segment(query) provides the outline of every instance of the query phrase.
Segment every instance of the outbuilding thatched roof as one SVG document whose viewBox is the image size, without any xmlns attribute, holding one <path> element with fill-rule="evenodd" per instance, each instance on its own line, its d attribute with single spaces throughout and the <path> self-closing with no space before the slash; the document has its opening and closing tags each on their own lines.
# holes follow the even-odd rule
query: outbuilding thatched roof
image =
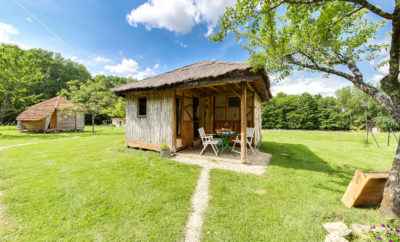
<svg viewBox="0 0 400 242">
<path fill-rule="evenodd" d="M 152 77 L 140 81 L 129 83 L 113 89 L 113 91 L 119 95 L 122 95 L 127 92 L 134 91 L 141 91 L 153 89 L 160 89 L 178 87 L 184 84 L 192 83 L 190 82 L 198 83 L 205 81 L 209 82 L 214 80 L 218 81 L 224 78 L 228 79 L 231 78 L 237 78 L 243 81 L 252 80 L 257 77 L 263 81 L 264 90 L 258 90 L 263 93 L 262 97 L 270 98 L 271 94 L 269 89 L 270 85 L 267 75 L 262 71 L 254 72 L 250 65 L 243 63 L 212 61 L 203 61 L 186 66 Z"/>
<path fill-rule="evenodd" d="M 72 108 L 76 105 L 75 104 L 69 101 L 64 97 L 60 96 L 57 96 L 34 105 L 28 108 L 17 116 L 17 120 L 22 121 L 34 121 L 43 119 L 50 115 L 56 110 L 60 110 Z"/>
</svg>

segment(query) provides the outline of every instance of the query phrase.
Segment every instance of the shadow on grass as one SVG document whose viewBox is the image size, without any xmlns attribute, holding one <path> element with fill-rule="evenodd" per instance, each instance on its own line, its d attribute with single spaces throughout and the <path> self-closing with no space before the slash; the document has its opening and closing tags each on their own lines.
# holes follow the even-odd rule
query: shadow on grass
<svg viewBox="0 0 400 242">
<path fill-rule="evenodd" d="M 260 150 L 272 154 L 272 158 L 270 166 L 277 166 L 290 169 L 311 171 L 324 173 L 333 178 L 330 182 L 336 183 L 341 186 L 347 186 L 351 179 L 355 171 L 358 167 L 346 165 L 340 166 L 332 166 L 314 153 L 306 146 L 302 144 L 295 144 L 271 142 L 263 142 Z M 340 192 L 339 191 L 328 186 L 319 184 L 318 187 L 336 192 Z"/>
</svg>

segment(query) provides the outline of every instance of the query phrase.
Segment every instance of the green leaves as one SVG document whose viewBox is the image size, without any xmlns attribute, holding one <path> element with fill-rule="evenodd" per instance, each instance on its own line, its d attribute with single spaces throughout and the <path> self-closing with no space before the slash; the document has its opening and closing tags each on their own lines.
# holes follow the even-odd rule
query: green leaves
<svg viewBox="0 0 400 242">
<path fill-rule="evenodd" d="M 96 115 L 102 114 L 106 115 L 110 117 L 125 117 L 125 101 L 121 97 L 117 97 L 110 89 L 114 87 L 128 82 L 129 79 L 118 77 L 98 75 L 94 78 L 86 81 L 82 83 L 82 82 L 76 80 L 68 82 L 67 88 L 61 91 L 61 94 L 68 97 L 72 101 L 81 104 L 89 114 Z"/>
<path fill-rule="evenodd" d="M 346 64 L 346 58 L 352 58 L 355 62 L 366 57 L 373 58 L 380 49 L 376 46 L 372 48 L 366 45 L 375 35 L 376 31 L 382 26 L 382 22 L 371 22 L 366 15 L 367 11 L 351 3 L 344 1 L 328 1 L 317 4 L 292 4 L 288 1 L 276 0 L 239 0 L 235 7 L 228 9 L 220 21 L 219 31 L 211 38 L 216 41 L 221 41 L 230 33 L 234 34 L 245 43 L 245 47 L 251 54 L 250 62 L 256 68 L 264 67 L 268 73 L 274 74 L 279 78 L 284 78 L 296 70 L 311 70 L 306 66 L 323 67 L 335 67 Z M 319 69 L 314 67 L 314 71 Z"/>
<path fill-rule="evenodd" d="M 0 123 L 10 122 L 14 122 L 17 115 L 27 107 L 32 105 L 40 101 L 56 96 L 59 91 L 66 86 L 67 82 L 74 79 L 82 81 L 91 77 L 85 67 L 77 63 L 64 59 L 61 55 L 51 52 L 39 49 L 22 50 L 18 46 L 2 44 L 0 46 Z"/>
</svg>

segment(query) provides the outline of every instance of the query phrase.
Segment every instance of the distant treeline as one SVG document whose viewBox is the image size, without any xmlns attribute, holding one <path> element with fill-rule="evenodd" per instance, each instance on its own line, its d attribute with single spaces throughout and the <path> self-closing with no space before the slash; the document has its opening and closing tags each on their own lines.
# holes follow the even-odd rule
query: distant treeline
<svg viewBox="0 0 400 242">
<path fill-rule="evenodd" d="M 367 120 L 369 127 L 377 127 L 383 130 L 398 129 L 398 127 L 382 108 L 370 98 L 357 89 L 351 87 L 347 87 L 337 91 L 335 97 L 324 97 L 320 95 L 311 95 L 307 93 L 300 95 L 287 95 L 283 93 L 279 93 L 268 103 L 264 104 L 262 118 L 263 128 L 272 129 L 294 129 L 317 130 L 354 130 L 365 129 Z"/>
<path fill-rule="evenodd" d="M 28 107 L 32 105 L 60 94 L 62 90 L 66 89 L 73 83 L 78 83 L 78 85 L 84 85 L 91 84 L 96 85 L 105 90 L 109 90 L 109 95 L 114 95 L 110 92 L 112 87 L 125 83 L 129 80 L 126 78 L 110 76 L 92 76 L 84 65 L 65 58 L 59 54 L 41 49 L 34 49 L 24 50 L 14 45 L 0 44 L 0 124 L 9 124 L 14 123 L 17 115 Z M 124 116 L 124 106 L 122 99 L 115 97 L 113 104 L 99 111 L 99 115 L 96 118 L 97 124 L 116 116 Z"/>
</svg>

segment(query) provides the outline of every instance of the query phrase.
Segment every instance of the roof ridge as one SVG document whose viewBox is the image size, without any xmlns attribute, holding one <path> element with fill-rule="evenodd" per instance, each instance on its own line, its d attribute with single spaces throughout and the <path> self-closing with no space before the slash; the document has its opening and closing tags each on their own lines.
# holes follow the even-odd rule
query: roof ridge
<svg viewBox="0 0 400 242">
<path fill-rule="evenodd" d="M 60 97 L 60 96 L 57 96 L 57 99 L 54 107 L 56 110 L 59 105 Z"/>
<path fill-rule="evenodd" d="M 203 60 L 194 63 L 185 65 L 168 71 L 152 76 L 146 78 L 138 81 L 141 82 L 145 81 L 149 79 L 155 78 L 159 76 L 168 74 L 176 71 L 183 70 L 189 67 L 201 64 L 205 64 L 209 65 L 216 64 L 227 64 L 231 65 L 242 64 L 247 64 L 243 62 L 231 62 L 212 60 Z M 127 83 L 123 85 L 128 85 L 131 83 Z"/>
</svg>

